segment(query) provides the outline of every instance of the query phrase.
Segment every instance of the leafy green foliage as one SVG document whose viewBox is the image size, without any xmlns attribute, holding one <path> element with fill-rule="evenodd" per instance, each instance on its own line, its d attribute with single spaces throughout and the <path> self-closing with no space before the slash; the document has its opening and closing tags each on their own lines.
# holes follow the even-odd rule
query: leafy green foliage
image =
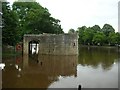
<svg viewBox="0 0 120 90">
<path fill-rule="evenodd" d="M 116 40 L 117 44 L 119 44 L 120 46 L 120 33 L 117 32 L 116 35 Z"/>
<path fill-rule="evenodd" d="M 2 11 L 3 15 L 2 13 L 3 24 L 2 27 L 3 25 L 2 34 L 2 38 L 3 44 L 16 45 L 14 44 L 18 42 L 18 38 L 17 25 L 18 20 L 17 16 L 15 12 L 11 10 L 8 2 L 2 2 Z"/>
<path fill-rule="evenodd" d="M 109 33 L 109 38 L 108 36 L 109 44 L 114 45 L 117 43 L 117 36 L 114 32 L 110 32 L 112 33 Z"/>
<path fill-rule="evenodd" d="M 94 36 L 92 42 L 96 45 L 103 45 L 103 44 L 105 40 L 105 36 L 103 32 L 97 32 Z"/>
<path fill-rule="evenodd" d="M 60 34 L 58 33 L 63 33 L 63 29 L 62 31 L 61 27 L 59 23 L 61 22 L 59 20 L 52 17 L 47 8 L 42 7 L 39 3 L 35 2 L 14 2 L 13 5 L 13 10 L 17 12 L 15 13 L 18 13 L 19 21 L 19 28 L 21 28 L 22 34 L 23 37 L 23 34 L 33 34 L 48 33 L 55 33 Z"/>
<path fill-rule="evenodd" d="M 78 33 L 79 37 L 78 42 L 79 40 L 79 44 L 88 45 L 115 45 L 120 44 L 120 33 L 115 33 L 115 32 L 114 28 L 110 25 L 109 24 L 105 24 L 102 29 L 97 25 L 95 25 L 92 27 L 88 27 L 88 28 L 85 26 L 79 27 L 76 32 Z"/>
<path fill-rule="evenodd" d="M 78 40 L 79 42 L 77 43 L 81 44 L 85 43 L 84 42 L 83 38 L 84 32 L 87 27 L 85 26 L 81 26 L 83 27 L 78 27 L 77 31 L 75 32 L 77 32 L 79 36 Z"/>
<path fill-rule="evenodd" d="M 92 27 L 90 28 L 94 30 L 94 33 L 102 31 L 101 30 L 101 29 L 99 25 L 95 25 Z"/>
<path fill-rule="evenodd" d="M 84 42 L 84 44 L 93 44 L 91 43 L 93 38 L 94 32 L 93 34 L 93 29 L 89 28 L 87 28 L 84 32 L 82 38 Z"/>
<path fill-rule="evenodd" d="M 35 2 L 14 2 L 12 6 L 12 8 L 10 8 L 10 4 L 8 2 L 4 2 L 2 5 L 2 10 L 3 16 L 2 14 L 3 22 L 3 38 L 2 38 L 3 40 L 3 44 L 14 45 L 18 42 L 21 42 L 23 39 L 23 35 L 26 34 L 34 34 L 49 33 L 53 33 L 57 34 L 64 33 L 62 29 L 60 24 L 60 20 L 53 18 L 49 12 L 47 8 L 42 7 L 39 3 Z"/>
<path fill-rule="evenodd" d="M 109 33 L 115 32 L 115 30 L 111 25 L 107 24 L 105 24 L 102 29 L 102 30 L 106 36 L 109 36 Z"/>
</svg>

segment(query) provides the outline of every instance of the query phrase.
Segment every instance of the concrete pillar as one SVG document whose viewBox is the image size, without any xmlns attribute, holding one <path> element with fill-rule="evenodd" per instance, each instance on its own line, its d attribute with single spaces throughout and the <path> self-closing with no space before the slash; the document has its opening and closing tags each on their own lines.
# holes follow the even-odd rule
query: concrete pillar
<svg viewBox="0 0 120 90">
<path fill-rule="evenodd" d="M 29 43 L 27 39 L 25 38 L 27 37 L 24 37 L 23 42 L 23 54 L 27 54 L 28 56 L 29 52 L 28 54 L 29 47 Z"/>
<path fill-rule="evenodd" d="M 24 35 L 23 44 L 23 68 L 28 67 L 28 62 L 29 56 L 28 58 L 29 51 L 28 53 L 29 47 L 29 43 L 25 36 Z"/>
</svg>

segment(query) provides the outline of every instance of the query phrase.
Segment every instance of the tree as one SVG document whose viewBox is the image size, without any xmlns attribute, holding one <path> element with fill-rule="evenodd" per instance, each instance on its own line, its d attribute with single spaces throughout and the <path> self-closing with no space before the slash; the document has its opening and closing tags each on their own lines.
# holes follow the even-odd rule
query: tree
<svg viewBox="0 0 120 90">
<path fill-rule="evenodd" d="M 103 28 L 102 29 L 103 33 L 107 36 L 109 36 L 109 33 L 115 32 L 115 30 L 112 26 L 108 24 L 104 24 Z"/>
<path fill-rule="evenodd" d="M 68 33 L 73 34 L 77 32 L 75 30 L 71 28 L 72 29 L 69 29 Z"/>
<path fill-rule="evenodd" d="M 106 38 L 105 43 L 108 44 L 109 44 L 109 34 L 113 32 L 115 32 L 115 30 L 112 26 L 108 24 L 104 24 L 103 29 L 102 27 L 102 32 L 105 34 Z"/>
<path fill-rule="evenodd" d="M 92 40 L 94 35 L 94 30 L 89 27 L 89 28 L 86 29 L 83 34 L 82 38 L 84 42 L 84 44 L 92 44 Z"/>
<path fill-rule="evenodd" d="M 115 46 L 115 42 L 119 43 L 119 36 L 118 32 L 117 35 L 113 35 L 115 34 L 115 32 L 114 28 L 110 25 L 109 24 L 105 24 L 102 29 L 101 29 L 99 25 L 95 25 L 92 27 L 88 27 L 88 28 L 85 26 L 79 27 L 77 30 L 78 35 L 79 33 L 79 40 L 78 38 L 79 44 L 85 44 L 90 45 L 88 44 L 95 45 L 93 44 L 97 45 L 100 44 L 101 45 L 105 44 L 109 44 L 109 42 L 113 43 Z M 112 34 L 110 33 L 114 33 L 114 34 Z M 117 36 L 117 41 L 116 39 Z"/>
<path fill-rule="evenodd" d="M 99 25 L 95 25 L 92 27 L 90 28 L 94 30 L 94 33 L 102 31 L 101 30 L 101 29 Z"/>
<path fill-rule="evenodd" d="M 11 8 L 9 3 L 7 2 L 3 2 L 2 5 L 2 11 L 3 15 L 2 13 L 3 23 L 2 25 L 3 29 L 3 33 L 2 31 L 3 35 L 2 40 L 3 40 L 3 44 L 11 45 L 13 46 L 17 43 L 23 40 L 23 35 L 26 34 L 34 34 L 49 33 L 53 33 L 57 34 L 64 33 L 62 29 L 60 24 L 60 20 L 53 18 L 49 12 L 47 8 L 42 7 L 39 3 L 35 2 L 14 2 L 12 6 L 12 8 Z M 30 1 L 34 1 L 36 0 L 32 0 Z"/>
<path fill-rule="evenodd" d="M 3 44 L 10 45 L 14 46 L 18 41 L 18 37 L 17 26 L 18 20 L 17 16 L 15 12 L 11 10 L 10 6 L 8 2 L 2 2 L 2 14 L 3 12 L 2 16 L 3 22 L 2 27 L 3 25 L 2 32 L 2 38 Z"/>
<path fill-rule="evenodd" d="M 92 42 L 96 45 L 103 45 L 103 44 L 105 40 L 105 36 L 103 32 L 97 32 L 94 36 Z"/>
<path fill-rule="evenodd" d="M 120 33 L 118 31 L 116 34 L 116 40 L 117 44 L 119 44 L 120 46 Z"/>
<path fill-rule="evenodd" d="M 84 44 L 83 36 L 84 32 L 87 28 L 86 26 L 81 26 L 83 27 L 78 27 L 77 31 L 75 32 L 77 32 L 79 36 L 78 41 L 79 44 Z"/>
<path fill-rule="evenodd" d="M 63 33 L 63 31 L 60 24 L 60 20 L 53 18 L 49 12 L 47 8 L 42 7 L 39 3 L 35 2 L 14 2 L 13 5 L 13 10 L 18 14 L 19 20 L 19 30 L 21 33 L 22 38 L 24 34 L 33 34 L 48 33 Z"/>
<path fill-rule="evenodd" d="M 117 36 L 115 32 L 111 32 L 110 34 L 109 32 L 108 40 L 110 45 L 115 45 L 117 42 Z"/>
</svg>

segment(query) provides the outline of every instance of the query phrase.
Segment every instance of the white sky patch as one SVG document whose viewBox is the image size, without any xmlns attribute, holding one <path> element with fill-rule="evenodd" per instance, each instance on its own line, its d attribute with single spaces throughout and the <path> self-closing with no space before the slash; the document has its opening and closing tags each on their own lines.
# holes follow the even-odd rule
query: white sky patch
<svg viewBox="0 0 120 90">
<path fill-rule="evenodd" d="M 107 24 L 111 24 L 116 31 L 118 31 L 118 4 L 119 0 L 35 0 L 38 2 L 44 7 L 46 7 L 54 18 L 58 19 L 62 22 L 60 23 L 64 31 L 64 32 L 68 32 L 69 29 L 72 28 L 76 30 L 79 27 L 84 26 L 84 25 L 88 27 L 91 26 L 92 28 L 92 26 L 97 24 L 98 25 L 102 28 L 104 24 L 109 23 Z M 15 0 L 7 0 L 12 2 Z"/>
<path fill-rule="evenodd" d="M 77 29 L 77 28 L 82 26 L 84 25 L 90 27 L 88 26 L 92 26 L 96 24 L 100 25 L 101 29 L 105 23 L 111 24 L 115 29 L 117 32 L 118 28 L 118 1 L 120 0 L 88 0 L 90 1 L 86 0 L 63 0 L 65 1 L 59 0 L 37 0 L 41 5 L 47 8 L 48 8 L 49 12 L 53 15 L 52 16 L 61 20 L 61 24 L 63 28 L 63 30 L 67 33 L 70 28 Z"/>
</svg>

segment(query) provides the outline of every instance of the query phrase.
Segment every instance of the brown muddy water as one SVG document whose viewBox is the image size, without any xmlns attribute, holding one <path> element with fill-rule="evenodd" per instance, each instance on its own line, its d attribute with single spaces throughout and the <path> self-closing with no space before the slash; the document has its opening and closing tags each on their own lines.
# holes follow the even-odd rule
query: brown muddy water
<svg viewBox="0 0 120 90">
<path fill-rule="evenodd" d="M 28 65 L 25 65 L 24 61 L 26 60 L 22 58 L 22 56 L 10 58 L 5 58 L 3 59 L 3 63 L 5 63 L 5 67 L 2 71 L 2 88 L 78 88 L 78 85 L 81 85 L 82 88 L 118 88 L 118 63 L 120 58 L 118 53 L 118 49 L 117 48 L 109 47 L 80 47 L 79 50 L 79 56 L 59 56 L 45 55 L 39 56 L 39 62 L 37 62 L 37 58 L 35 57 L 29 57 L 29 61 Z M 26 66 L 28 67 L 23 67 Z"/>
</svg>

